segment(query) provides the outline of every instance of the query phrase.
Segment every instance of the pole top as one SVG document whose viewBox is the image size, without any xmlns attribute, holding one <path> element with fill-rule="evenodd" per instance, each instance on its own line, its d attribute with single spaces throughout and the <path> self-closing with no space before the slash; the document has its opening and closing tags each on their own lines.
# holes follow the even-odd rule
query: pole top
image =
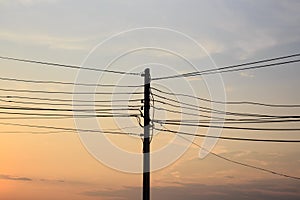
<svg viewBox="0 0 300 200">
<path fill-rule="evenodd" d="M 150 76 L 150 68 L 145 68 L 144 73 L 141 74 L 142 77 L 149 76 Z"/>
</svg>

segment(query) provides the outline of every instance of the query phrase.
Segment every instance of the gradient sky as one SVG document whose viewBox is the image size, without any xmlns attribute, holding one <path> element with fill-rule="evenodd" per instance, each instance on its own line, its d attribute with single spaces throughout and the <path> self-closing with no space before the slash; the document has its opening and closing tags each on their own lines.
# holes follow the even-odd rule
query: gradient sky
<svg viewBox="0 0 300 200">
<path fill-rule="evenodd" d="M 81 65 L 94 47 L 107 38 L 122 31 L 144 27 L 159 27 L 171 29 L 184 33 L 193 38 L 206 49 L 218 67 L 296 53 L 300 52 L 300 1 L 263 0 L 257 1 L 246 0 L 236 1 L 232 0 L 190 1 L 176 0 L 160 1 L 156 0 L 152 1 L 91 0 L 87 1 L 71 0 L 0 0 L 0 55 L 77 65 Z M 91 199 L 109 200 L 114 199 L 141 199 L 141 174 L 124 173 L 106 166 L 91 155 L 85 148 L 77 134 L 73 133 L 62 134 L 32 135 L 31 131 L 42 131 L 31 128 L 0 125 L 0 200 L 53 200 L 72 199 L 76 200 Z M 191 146 L 183 156 L 171 165 L 152 173 L 152 199 L 207 199 L 211 200 L 222 199 L 300 199 L 300 182 L 236 165 L 209 155 L 203 159 L 199 159 L 199 147 Z M 300 69 L 297 63 L 280 67 L 222 74 L 224 87 L 214 83 L 215 76 L 200 77 L 188 79 L 196 95 L 209 98 L 210 94 L 207 87 L 219 90 L 223 89 L 227 100 L 239 101 L 243 100 L 282 104 L 299 104 Z M 243 162 L 295 176 L 300 176 L 299 144 L 284 144 L 223 141 L 219 140 L 212 152 Z M 149 44 L 164 44 L 172 50 L 177 50 L 194 63 L 197 70 L 206 69 L 213 64 L 204 51 L 198 52 L 185 38 L 162 32 L 158 41 L 153 40 L 158 35 L 133 35 L 114 40 L 90 56 L 85 65 L 99 68 L 114 56 L 126 50 L 145 45 L 140 42 L 147 38 Z M 162 65 L 152 64 L 152 76 L 156 77 L 170 73 L 187 72 L 196 70 L 180 59 L 164 51 L 146 50 L 126 55 L 110 67 L 115 70 L 125 70 L 140 71 L 146 66 L 133 67 L 147 63 L 159 63 L 170 67 L 166 70 Z M 0 69 L 1 77 L 40 80 L 75 81 L 79 71 L 0 60 Z M 0 81 L 0 89 L 26 89 L 56 91 L 73 91 L 73 87 L 48 85 L 44 86 L 14 82 Z M 221 135 L 252 137 L 296 139 L 299 132 L 285 133 L 234 131 L 223 130 Z M 227 110 L 243 112 L 255 112 L 273 114 L 292 114 L 299 115 L 300 109 L 271 109 L 249 106 L 234 107 L 228 105 Z M 141 153 L 142 145 L 140 139 L 126 136 L 110 136 L 111 141 L 127 151 Z M 67 127 L 75 127 L 74 121 L 57 119 L 45 120 L 1 120 L 1 122 Z M 115 75 L 104 75 L 100 83 L 142 84 L 144 79 L 137 77 L 119 77 Z M 153 83 L 158 87 L 183 93 L 191 93 L 184 84 L 174 81 Z M 152 146 L 153 150 L 157 150 L 170 143 L 174 137 L 160 134 L 153 139 Z M 116 127 L 113 121 L 98 120 L 104 128 Z M 88 82 L 100 74 L 83 74 L 84 81 Z M 157 116 L 178 117 L 158 111 Z M 137 123 L 133 120 L 118 122 L 124 125 Z M 1 91 L 1 96 L 13 95 L 16 93 Z M 130 129 L 135 133 L 140 133 L 141 128 Z M 71 96 L 56 95 L 55 98 L 66 98 Z M 202 140 L 196 138 L 195 143 L 201 144 Z M 96 88 L 100 91 L 109 91 L 108 89 Z M 52 94 L 43 96 L 54 98 Z M 175 145 L 185 145 L 184 141 Z M 293 127 L 300 126 L 294 122 Z M 204 133 L 206 129 L 198 129 Z M 108 98 L 100 96 L 99 99 Z"/>
</svg>

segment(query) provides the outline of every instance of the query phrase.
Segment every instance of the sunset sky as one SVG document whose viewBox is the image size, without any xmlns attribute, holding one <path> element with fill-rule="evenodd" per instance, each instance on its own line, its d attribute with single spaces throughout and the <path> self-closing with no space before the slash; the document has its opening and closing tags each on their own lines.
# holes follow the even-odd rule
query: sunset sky
<svg viewBox="0 0 300 200">
<path fill-rule="evenodd" d="M 149 66 L 152 78 L 210 69 L 293 54 L 300 53 L 300 0 L 239 0 L 169 1 L 73 0 L 0 0 L 0 56 L 73 65 L 91 68 L 140 73 Z M 6 107 L 19 107 L 72 109 L 72 100 L 82 100 L 111 101 L 105 106 L 141 106 L 143 87 L 92 87 L 57 84 L 42 84 L 3 80 L 3 78 L 80 83 L 123 85 L 143 85 L 143 78 L 139 75 L 124 75 L 41 65 L 0 59 L 0 155 L 0 200 L 84 200 L 141 199 L 142 191 L 141 157 L 142 153 L 142 142 L 139 137 L 126 135 L 106 135 L 109 141 L 118 149 L 117 153 L 106 147 L 101 133 L 89 133 L 85 130 L 114 130 L 140 135 L 143 131 L 135 118 L 113 118 L 73 119 L 72 115 L 79 114 L 67 111 L 59 113 L 70 114 L 68 119 L 56 117 L 30 118 L 31 113 L 45 113 L 41 111 L 23 111 L 2 109 Z M 262 200 L 300 199 L 300 181 L 241 166 L 209 154 L 200 159 L 200 147 L 171 133 L 155 131 L 151 146 L 152 150 L 151 199 L 227 200 L 256 199 Z M 152 81 L 152 86 L 161 90 L 222 101 L 251 101 L 272 104 L 300 104 L 300 72 L 299 63 L 274 67 L 203 76 Z M 278 143 L 214 140 L 185 137 L 199 145 L 203 145 L 216 154 L 237 161 L 300 178 L 300 143 Z M 300 131 L 255 131 L 165 126 L 169 129 L 191 133 L 266 139 L 300 139 Z M 243 104 L 226 106 L 227 111 L 243 113 L 257 113 L 269 115 L 300 115 L 300 108 L 273 108 Z M 170 119 L 203 120 L 203 118 L 179 113 L 189 110 L 172 107 L 158 102 L 165 100 L 154 95 L 155 109 L 154 118 L 162 120 Z M 189 98 L 153 92 L 159 95 L 190 104 L 218 109 L 226 109 L 221 105 L 215 105 Z M 244 127 L 279 128 L 300 128 L 299 122 L 276 124 L 240 124 Z M 37 98 L 46 98 L 71 101 L 56 101 L 67 105 L 46 105 Z M 57 127 L 71 129 L 85 129 L 80 132 L 58 130 L 48 127 Z M 73 95 L 73 92 L 105 93 L 109 94 Z M 66 92 L 65 94 L 29 92 L 23 90 L 55 92 Z M 138 99 L 138 101 L 115 103 L 118 99 Z M 126 114 L 139 114 L 138 110 L 125 110 Z M 4 112 L 21 112 L 28 115 L 8 114 Z M 127 95 L 118 92 L 139 93 Z M 162 110 L 164 108 L 175 111 L 175 113 Z M 157 123 L 156 128 L 164 128 Z M 93 108 L 93 104 L 84 108 Z M 51 114 L 55 111 L 44 111 Z M 108 108 L 102 105 L 101 109 Z"/>
</svg>

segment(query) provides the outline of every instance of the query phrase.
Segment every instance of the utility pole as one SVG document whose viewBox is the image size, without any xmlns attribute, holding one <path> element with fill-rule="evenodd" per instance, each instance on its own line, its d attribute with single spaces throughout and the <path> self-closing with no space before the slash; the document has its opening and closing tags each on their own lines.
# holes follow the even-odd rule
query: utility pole
<svg viewBox="0 0 300 200">
<path fill-rule="evenodd" d="M 144 127 L 143 148 L 143 200 L 150 200 L 150 84 L 151 80 L 150 73 L 150 69 L 146 67 L 144 74 Z"/>
</svg>

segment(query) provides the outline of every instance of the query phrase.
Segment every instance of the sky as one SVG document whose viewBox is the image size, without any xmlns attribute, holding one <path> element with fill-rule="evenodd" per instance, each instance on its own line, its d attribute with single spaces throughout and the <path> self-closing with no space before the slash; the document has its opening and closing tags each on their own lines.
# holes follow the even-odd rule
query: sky
<svg viewBox="0 0 300 200">
<path fill-rule="evenodd" d="M 152 78 L 209 69 L 298 53 L 300 49 L 300 2 L 296 0 L 263 0 L 259 1 L 241 0 L 185 1 L 181 0 L 149 1 L 91 0 L 87 1 L 69 0 L 0 0 L 0 55 L 4 56 L 103 69 L 138 73 L 138 75 L 124 75 L 33 64 L 4 60 L 0 60 L 0 78 L 7 78 L 101 84 L 136 85 L 144 84 L 140 75 L 146 67 L 150 67 Z M 124 135 L 107 135 L 92 133 L 87 134 L 85 130 L 110 129 L 139 134 L 143 131 L 135 118 L 124 118 L 62 119 L 58 117 L 34 119 L 30 117 L 19 119 L 8 117 L 25 117 L 19 115 L 5 114 L 1 108 L 0 123 L 12 123 L 16 125 L 0 124 L 0 200 L 28 200 L 47 199 L 56 200 L 67 199 L 82 200 L 141 199 L 142 189 L 141 161 L 142 143 L 139 137 Z M 209 154 L 199 158 L 199 147 L 173 134 L 155 131 L 151 146 L 152 153 L 151 194 L 152 199 L 265 199 L 300 199 L 299 181 L 234 164 Z M 204 76 L 152 81 L 152 86 L 161 90 L 223 101 L 252 101 L 273 104 L 299 104 L 300 69 L 297 63 L 275 67 Z M 186 137 L 220 155 L 231 159 L 293 176 L 300 176 L 299 143 L 275 143 L 214 140 Z M 141 94 L 116 94 L 120 92 L 143 92 L 143 87 L 91 87 L 55 84 L 38 84 L 0 80 L 0 106 L 27 106 L 39 108 L 47 106 L 34 102 L 30 106 L 7 101 L 7 96 L 24 96 L 36 98 L 70 99 L 68 106 L 51 106 L 51 108 L 72 108 L 72 100 L 112 100 L 112 106 L 121 106 L 113 100 L 142 98 Z M 290 132 L 250 131 L 166 126 L 168 129 L 212 135 L 274 139 L 298 139 L 299 131 Z M 226 111 L 257 113 L 275 115 L 299 115 L 300 108 L 270 108 L 247 105 L 227 105 Z M 166 108 L 172 111 L 189 112 L 184 108 L 179 109 L 153 101 L 158 105 L 153 117 L 160 120 L 171 119 L 198 120 L 203 118 L 165 111 L 158 108 Z M 225 109 L 221 106 L 174 95 L 169 98 L 193 105 Z M 23 93 L 12 90 L 30 90 L 80 92 L 91 92 L 91 95 Z M 65 132 L 48 128 L 24 127 L 17 124 L 85 129 L 81 131 Z M 300 128 L 298 123 L 255 125 L 264 128 Z M 133 101 L 123 103 L 140 107 L 142 103 Z M 95 95 L 94 92 L 108 92 L 114 95 Z M 32 100 L 17 98 L 13 101 L 32 102 Z M 154 95 L 154 100 L 168 101 Z M 29 114 L 37 111 L 23 111 Z M 157 123 L 156 128 L 164 128 Z M 168 96 L 154 91 L 158 95 Z M 86 107 L 93 109 L 94 105 Z"/>
</svg>

